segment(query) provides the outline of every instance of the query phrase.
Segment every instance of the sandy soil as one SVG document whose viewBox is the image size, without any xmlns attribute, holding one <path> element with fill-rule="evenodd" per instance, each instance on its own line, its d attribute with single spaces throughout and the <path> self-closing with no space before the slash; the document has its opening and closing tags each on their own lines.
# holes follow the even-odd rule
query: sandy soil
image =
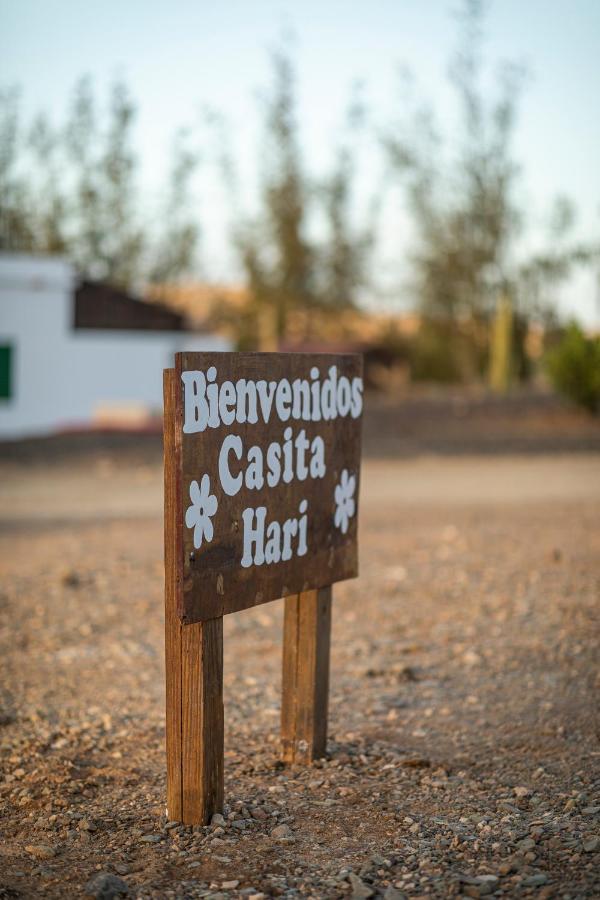
<svg viewBox="0 0 600 900">
<path fill-rule="evenodd" d="M 527 896 L 600 897 L 599 591 L 600 527 L 600 455 L 418 457 L 401 461 L 370 460 L 365 463 L 361 504 L 361 577 L 336 587 L 333 631 L 329 757 L 310 769 L 283 769 L 278 760 L 282 604 L 278 602 L 226 618 L 226 822 L 192 830 L 165 821 L 161 477 L 159 462 L 107 454 L 62 464 L 0 465 L 0 739 L 2 751 L 0 897 L 79 897 L 94 874 L 102 873 L 91 893 L 100 897 L 105 872 L 120 878 L 133 897 L 309 896 L 314 897 Z"/>
</svg>

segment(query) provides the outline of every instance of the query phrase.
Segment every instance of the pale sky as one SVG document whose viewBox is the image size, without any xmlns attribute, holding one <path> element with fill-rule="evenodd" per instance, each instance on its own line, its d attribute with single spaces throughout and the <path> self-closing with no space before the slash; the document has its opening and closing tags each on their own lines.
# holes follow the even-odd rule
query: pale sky
<svg viewBox="0 0 600 900">
<path fill-rule="evenodd" d="M 163 181 L 170 139 L 179 126 L 200 126 L 202 109 L 209 106 L 225 114 L 231 125 L 242 174 L 255 171 L 260 145 L 257 93 L 270 82 L 268 50 L 277 44 L 283 32 L 291 31 L 298 74 L 302 142 L 311 171 L 318 175 L 331 160 L 338 126 L 353 82 L 361 80 L 375 120 L 382 123 L 398 112 L 397 70 L 406 64 L 416 76 L 419 91 L 437 106 L 443 123 L 451 124 L 453 97 L 447 82 L 448 61 L 457 42 L 453 15 L 459 0 L 327 0 L 244 0 L 217 3 L 195 0 L 0 0 L 0 84 L 20 84 L 27 113 L 42 110 L 59 119 L 64 113 L 76 79 L 89 72 L 101 92 L 116 75 L 125 78 L 139 107 L 135 143 L 142 161 L 142 185 L 149 197 Z M 555 194 L 568 194 L 578 206 L 577 235 L 584 239 L 600 239 L 600 0 L 496 0 L 488 5 L 485 52 L 492 66 L 505 59 L 525 62 L 529 74 L 521 105 L 514 153 L 523 166 L 522 197 L 532 225 L 530 240 L 534 245 Z M 205 167 L 198 184 L 198 200 L 204 233 L 200 256 L 206 278 L 231 280 L 237 273 L 227 248 L 227 201 L 215 184 L 215 173 Z M 575 279 L 561 291 L 561 308 L 591 325 L 600 325 L 600 297 L 596 279 L 591 274 Z M 389 208 L 381 268 L 387 271 L 396 263 L 399 282 L 411 238 L 403 212 Z M 379 164 L 372 148 L 362 158 L 366 180 Z"/>
</svg>

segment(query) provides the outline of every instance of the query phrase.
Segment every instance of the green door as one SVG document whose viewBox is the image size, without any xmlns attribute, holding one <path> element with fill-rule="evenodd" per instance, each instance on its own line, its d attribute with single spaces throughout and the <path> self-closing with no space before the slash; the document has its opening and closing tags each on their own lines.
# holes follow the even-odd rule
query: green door
<svg viewBox="0 0 600 900">
<path fill-rule="evenodd" d="M 0 344 L 0 399 L 12 399 L 13 387 L 12 367 L 13 361 L 13 347 L 9 344 Z"/>
</svg>

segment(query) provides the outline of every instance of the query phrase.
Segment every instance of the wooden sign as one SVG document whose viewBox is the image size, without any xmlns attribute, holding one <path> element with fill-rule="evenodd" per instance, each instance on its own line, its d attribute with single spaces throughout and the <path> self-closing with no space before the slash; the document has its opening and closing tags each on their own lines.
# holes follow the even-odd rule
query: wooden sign
<svg viewBox="0 0 600 900">
<path fill-rule="evenodd" d="M 176 376 L 180 386 L 174 419 L 181 440 L 176 462 L 180 487 L 178 516 L 181 522 L 180 564 L 182 568 L 181 619 L 186 622 L 203 621 L 278 598 L 327 585 L 357 575 L 357 505 L 359 484 L 361 411 L 363 403 L 362 364 L 359 356 L 240 353 L 183 353 L 176 356 Z"/>
<path fill-rule="evenodd" d="M 362 357 L 353 355 L 254 353 L 178 353 L 174 369 L 165 371 L 165 531 L 168 809 L 170 817 L 192 823 L 204 821 L 222 805 L 223 752 L 222 671 L 222 615 L 285 597 L 282 727 L 284 760 L 307 763 L 324 752 L 326 740 L 331 584 L 357 575 L 357 524 L 363 396 Z"/>
</svg>

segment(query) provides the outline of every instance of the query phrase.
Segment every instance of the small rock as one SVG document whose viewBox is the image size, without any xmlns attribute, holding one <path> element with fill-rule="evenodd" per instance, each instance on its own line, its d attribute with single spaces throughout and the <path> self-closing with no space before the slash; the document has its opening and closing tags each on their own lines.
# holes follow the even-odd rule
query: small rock
<svg viewBox="0 0 600 900">
<path fill-rule="evenodd" d="M 213 826 L 226 827 L 226 821 L 222 814 L 218 813 L 214 813 L 211 819 L 211 825 Z"/>
<path fill-rule="evenodd" d="M 80 574 L 74 570 L 68 570 L 63 573 L 62 580 L 63 585 L 72 588 L 76 588 L 81 585 L 82 581 Z"/>
<path fill-rule="evenodd" d="M 364 900 L 373 896 L 374 893 L 372 889 L 363 882 L 359 877 L 352 873 L 348 876 L 348 880 L 352 888 L 351 898 L 354 900 Z"/>
<path fill-rule="evenodd" d="M 161 841 L 161 836 L 153 834 L 146 834 L 148 835 L 143 835 L 140 839 L 141 842 L 150 844 L 153 843 L 157 843 Z"/>
<path fill-rule="evenodd" d="M 482 659 L 480 655 L 472 649 L 465 652 L 462 656 L 462 660 L 467 666 L 472 667 L 480 665 L 482 661 Z"/>
<path fill-rule="evenodd" d="M 384 895 L 384 900 L 405 900 L 406 895 L 396 888 L 390 885 L 386 889 Z"/>
<path fill-rule="evenodd" d="M 502 809 L 517 815 L 521 815 L 521 810 L 517 807 L 505 800 L 498 801 L 498 806 Z"/>
<path fill-rule="evenodd" d="M 221 888 L 225 890 L 232 890 L 238 887 L 239 883 L 240 883 L 239 880 L 230 880 L 232 881 L 228 881 L 222 882 Z"/>
<path fill-rule="evenodd" d="M 283 824 L 274 828 L 271 832 L 271 838 L 279 839 L 291 836 L 291 830 L 288 825 Z"/>
<path fill-rule="evenodd" d="M 524 838 L 518 842 L 518 846 L 522 851 L 526 851 L 531 850 L 535 848 L 535 841 L 531 838 Z"/>
<path fill-rule="evenodd" d="M 462 890 L 463 895 L 472 898 L 479 898 L 482 894 L 482 890 L 479 885 L 467 884 L 469 885 L 463 885 Z"/>
<path fill-rule="evenodd" d="M 404 767 L 415 768 L 428 768 L 432 765 L 429 759 L 422 757 L 409 757 L 401 760 L 400 765 Z"/>
<path fill-rule="evenodd" d="M 53 858 L 56 854 L 55 849 L 49 845 L 45 844 L 38 844 L 36 845 L 30 845 L 26 846 L 26 852 L 39 859 L 48 859 Z"/>
<path fill-rule="evenodd" d="M 418 676 L 414 668 L 407 665 L 403 666 L 397 674 L 397 680 L 400 681 L 415 682 L 419 680 Z"/>
<path fill-rule="evenodd" d="M 485 896 L 494 892 L 499 882 L 499 877 L 491 874 L 489 875 L 480 875 L 475 878 L 479 896 Z"/>
<path fill-rule="evenodd" d="M 517 798 L 522 799 L 530 795 L 531 791 L 526 787 L 522 786 L 518 786 L 513 788 L 514 793 Z"/>
<path fill-rule="evenodd" d="M 522 883 L 524 886 L 531 887 L 541 886 L 547 883 L 548 879 L 548 875 L 544 873 L 539 873 L 533 875 L 527 876 L 523 879 Z"/>
<path fill-rule="evenodd" d="M 85 895 L 100 900 L 113 900 L 113 898 L 126 895 L 130 892 L 128 886 L 124 880 L 110 873 L 104 872 L 100 872 L 93 876 L 87 883 L 85 887 Z"/>
<path fill-rule="evenodd" d="M 583 848 L 585 852 L 590 853 L 595 852 L 600 846 L 600 839 L 597 835 L 583 841 Z"/>
</svg>

